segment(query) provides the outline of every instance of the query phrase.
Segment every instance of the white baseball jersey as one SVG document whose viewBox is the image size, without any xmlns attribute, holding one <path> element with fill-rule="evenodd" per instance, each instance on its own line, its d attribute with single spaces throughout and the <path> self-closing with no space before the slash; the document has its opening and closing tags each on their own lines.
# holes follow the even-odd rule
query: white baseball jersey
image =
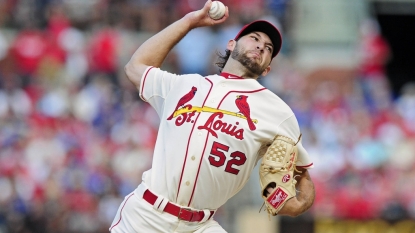
<svg viewBox="0 0 415 233">
<path fill-rule="evenodd" d="M 276 134 L 280 134 L 290 137 L 296 142 L 300 135 L 300 131 L 296 117 L 288 105 L 276 95 L 261 85 L 255 79 L 245 79 L 228 74 L 214 75 L 204 77 L 198 74 L 180 75 L 172 74 L 150 66 L 143 75 L 139 92 L 142 99 L 150 104 L 157 112 L 161 120 L 158 136 L 154 151 L 152 168 L 143 174 L 143 180 L 151 191 L 166 198 L 179 205 L 199 209 L 217 209 L 240 190 L 246 184 L 254 167 L 262 155 L 259 153 L 261 146 L 273 139 Z M 297 166 L 309 168 L 312 164 L 306 151 L 299 141 L 298 145 L 299 155 Z"/>
</svg>

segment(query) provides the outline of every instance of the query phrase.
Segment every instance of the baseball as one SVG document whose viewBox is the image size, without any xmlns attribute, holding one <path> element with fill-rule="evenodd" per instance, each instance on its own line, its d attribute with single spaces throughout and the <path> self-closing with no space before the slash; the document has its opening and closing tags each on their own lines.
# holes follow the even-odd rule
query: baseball
<svg viewBox="0 0 415 233">
<path fill-rule="evenodd" d="M 213 1 L 211 5 L 211 7 L 209 11 L 209 15 L 212 19 L 217 20 L 222 18 L 225 14 L 226 8 L 224 4 L 222 2 L 218 1 Z"/>
</svg>

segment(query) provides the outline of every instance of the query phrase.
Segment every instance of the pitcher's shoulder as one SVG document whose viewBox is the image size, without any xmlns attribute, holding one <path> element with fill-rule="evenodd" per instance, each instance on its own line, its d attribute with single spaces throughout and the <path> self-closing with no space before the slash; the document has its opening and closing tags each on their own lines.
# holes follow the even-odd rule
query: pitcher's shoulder
<svg viewBox="0 0 415 233">
<path fill-rule="evenodd" d="M 292 110 L 290 106 L 279 96 L 273 92 L 268 89 L 264 89 L 263 91 L 257 93 L 258 95 L 256 96 L 254 95 L 258 102 L 262 105 L 267 107 L 267 108 L 271 107 L 271 109 L 273 109 L 277 111 L 282 111 L 290 113 L 292 113 Z"/>
</svg>

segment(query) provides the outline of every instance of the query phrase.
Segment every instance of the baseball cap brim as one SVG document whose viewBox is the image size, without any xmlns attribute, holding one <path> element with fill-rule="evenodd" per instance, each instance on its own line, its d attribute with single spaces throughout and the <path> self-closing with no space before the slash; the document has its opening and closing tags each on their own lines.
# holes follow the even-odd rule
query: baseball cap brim
<svg viewBox="0 0 415 233">
<path fill-rule="evenodd" d="M 281 34 L 277 28 L 274 25 L 267 21 L 263 20 L 258 20 L 244 26 L 235 37 L 235 41 L 242 37 L 252 32 L 257 31 L 262 32 L 268 35 L 272 43 L 274 48 L 273 49 L 272 58 L 274 58 L 279 52 L 281 48 L 282 44 L 282 38 Z"/>
</svg>

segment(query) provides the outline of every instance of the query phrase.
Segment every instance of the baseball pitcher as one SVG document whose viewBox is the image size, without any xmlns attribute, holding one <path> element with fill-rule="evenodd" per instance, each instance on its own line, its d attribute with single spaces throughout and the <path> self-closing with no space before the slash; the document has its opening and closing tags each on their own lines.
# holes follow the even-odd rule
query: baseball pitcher
<svg viewBox="0 0 415 233">
<path fill-rule="evenodd" d="M 314 166 L 301 142 L 301 134 L 296 117 L 288 105 L 276 95 L 258 83 L 258 77 L 267 75 L 270 70 L 270 64 L 281 48 L 282 40 L 278 29 L 266 21 L 255 21 L 243 27 L 237 35 L 228 42 L 225 55 L 221 57 L 218 64 L 221 73 L 203 77 L 198 74 L 172 74 L 159 68 L 169 52 L 190 30 L 199 27 L 210 26 L 222 23 L 229 17 L 228 8 L 222 18 L 214 20 L 208 14 L 212 1 L 208 0 L 202 9 L 189 13 L 149 39 L 139 47 L 125 67 L 128 78 L 137 88 L 141 98 L 155 109 L 161 120 L 151 169 L 143 173 L 141 184 L 123 200 L 109 230 L 113 232 L 226 232 L 214 219 L 216 210 L 242 189 L 248 180 L 255 166 L 259 166 L 261 190 L 257 192 L 264 200 L 265 209 L 269 215 L 278 215 L 298 216 L 310 208 L 314 200 L 314 186 L 307 169 Z"/>
</svg>

